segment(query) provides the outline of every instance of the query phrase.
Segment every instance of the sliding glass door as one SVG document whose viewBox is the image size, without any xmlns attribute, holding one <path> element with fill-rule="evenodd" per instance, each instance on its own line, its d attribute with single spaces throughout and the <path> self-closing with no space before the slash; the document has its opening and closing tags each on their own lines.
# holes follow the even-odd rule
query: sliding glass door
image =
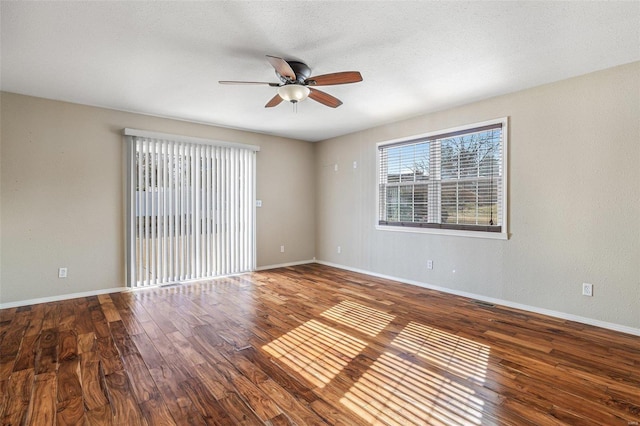
<svg viewBox="0 0 640 426">
<path fill-rule="evenodd" d="M 258 147 L 152 133 L 125 129 L 127 148 L 127 278 L 129 287 L 140 287 L 200 279 L 249 271 L 255 269 L 255 158 Z"/>
</svg>

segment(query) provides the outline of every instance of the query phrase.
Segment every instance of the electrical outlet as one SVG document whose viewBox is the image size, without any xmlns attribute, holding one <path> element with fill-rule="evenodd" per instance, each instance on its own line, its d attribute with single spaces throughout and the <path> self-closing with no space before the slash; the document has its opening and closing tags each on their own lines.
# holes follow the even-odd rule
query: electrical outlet
<svg viewBox="0 0 640 426">
<path fill-rule="evenodd" d="M 432 268 L 433 270 L 433 261 L 431 260 L 427 260 L 427 269 L 431 270 Z"/>
<path fill-rule="evenodd" d="M 283 253 L 285 252 L 285 247 L 286 246 L 282 245 L 280 247 L 280 252 Z"/>
<path fill-rule="evenodd" d="M 341 246 L 337 246 L 337 253 L 340 254 L 341 254 Z"/>
<path fill-rule="evenodd" d="M 593 285 L 589 283 L 583 283 L 582 286 L 582 295 L 592 297 L 593 295 Z"/>
<path fill-rule="evenodd" d="M 262 207 L 262 200 L 256 200 L 256 207 Z"/>
<path fill-rule="evenodd" d="M 66 278 L 67 276 L 67 268 L 65 267 L 60 267 L 58 271 L 58 278 Z"/>
</svg>

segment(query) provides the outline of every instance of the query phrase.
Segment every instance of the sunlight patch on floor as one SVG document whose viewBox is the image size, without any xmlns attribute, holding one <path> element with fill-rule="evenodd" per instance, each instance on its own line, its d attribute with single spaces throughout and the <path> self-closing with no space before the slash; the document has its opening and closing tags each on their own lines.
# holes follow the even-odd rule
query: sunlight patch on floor
<svg viewBox="0 0 640 426">
<path fill-rule="evenodd" d="M 318 387 L 323 387 L 327 384 L 356 356 L 365 348 L 366 344 L 360 340 L 315 320 L 311 320 L 294 329 L 263 347 L 264 350 L 277 360 L 297 372 L 308 381 Z"/>
<path fill-rule="evenodd" d="M 459 377 L 484 384 L 490 350 L 489 346 L 477 343 L 471 340 L 415 322 L 410 322 L 394 340 L 391 344 L 407 353 L 419 356 L 431 364 L 441 368 Z"/>
<path fill-rule="evenodd" d="M 374 337 L 384 329 L 395 317 L 394 315 L 350 301 L 343 301 L 334 306 L 320 315 L 339 323 L 357 330 L 372 337 Z"/>
<path fill-rule="evenodd" d="M 437 372 L 443 370 L 463 379 L 483 383 L 489 356 L 489 347 L 412 321 L 402 331 L 390 344 L 404 353 L 417 356 L 420 363 L 385 351 L 358 380 L 341 399 L 341 403 L 370 424 L 395 426 L 406 425 L 478 425 L 482 423 L 483 402 L 472 389 Z"/>
<path fill-rule="evenodd" d="M 483 405 L 482 400 L 474 396 L 474 392 L 462 385 L 390 353 L 383 353 L 376 361 L 340 401 L 345 406 L 371 424 L 385 424 L 394 426 L 430 424 L 435 425 L 481 425 Z"/>
</svg>

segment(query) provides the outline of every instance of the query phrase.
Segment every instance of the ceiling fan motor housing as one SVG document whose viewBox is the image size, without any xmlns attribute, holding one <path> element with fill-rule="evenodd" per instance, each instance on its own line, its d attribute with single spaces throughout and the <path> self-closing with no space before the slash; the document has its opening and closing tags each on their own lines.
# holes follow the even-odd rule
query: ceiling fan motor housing
<svg viewBox="0 0 640 426">
<path fill-rule="evenodd" d="M 301 84 L 304 84 L 304 82 L 311 74 L 311 69 L 304 63 L 296 61 L 286 61 L 294 72 L 296 76 L 296 80 L 294 82 Z M 283 76 L 277 71 L 275 71 L 279 79 L 284 83 L 288 83 L 290 82 L 287 78 Z"/>
</svg>

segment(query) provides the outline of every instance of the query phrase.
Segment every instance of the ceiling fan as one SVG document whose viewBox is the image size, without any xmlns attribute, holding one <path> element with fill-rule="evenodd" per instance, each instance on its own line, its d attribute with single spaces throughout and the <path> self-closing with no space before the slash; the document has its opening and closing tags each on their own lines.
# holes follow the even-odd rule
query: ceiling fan
<svg viewBox="0 0 640 426">
<path fill-rule="evenodd" d="M 220 84 L 255 85 L 268 85 L 272 87 L 278 87 L 278 93 L 266 103 L 265 108 L 275 107 L 284 100 L 297 104 L 308 97 L 331 108 L 336 108 L 343 104 L 340 100 L 329 94 L 314 88 L 316 86 L 324 86 L 355 83 L 363 80 L 359 71 L 347 71 L 327 74 L 310 77 L 311 69 L 304 63 L 297 61 L 287 61 L 278 57 L 266 55 L 267 59 L 274 68 L 276 73 L 281 83 L 242 81 L 219 81 Z"/>
</svg>

